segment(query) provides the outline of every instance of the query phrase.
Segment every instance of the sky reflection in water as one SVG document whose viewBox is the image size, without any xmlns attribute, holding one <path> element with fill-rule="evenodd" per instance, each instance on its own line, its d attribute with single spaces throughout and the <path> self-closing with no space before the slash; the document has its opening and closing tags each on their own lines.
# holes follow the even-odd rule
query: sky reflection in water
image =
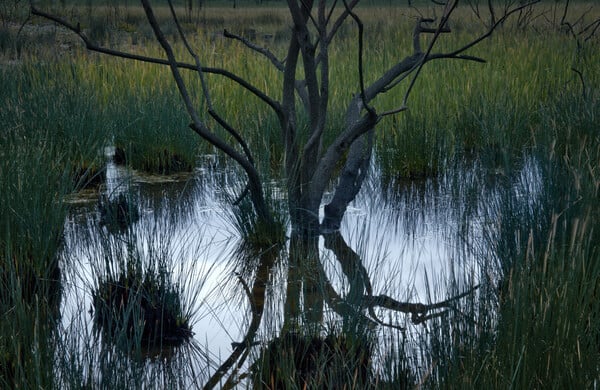
<svg viewBox="0 0 600 390">
<path fill-rule="evenodd" d="M 408 183 L 396 182 L 383 185 L 379 173 L 374 170 L 346 214 L 340 231 L 346 241 L 361 257 L 371 279 L 374 294 L 386 294 L 400 301 L 427 302 L 446 299 L 446 283 L 454 274 L 464 275 L 465 291 L 478 273 L 473 252 L 482 241 L 482 232 L 495 222 L 486 215 L 485 203 L 494 197 L 494 186 L 481 186 L 479 175 L 467 170 L 441 179 Z M 188 178 L 161 178 L 132 174 L 113 164 L 108 164 L 106 190 L 110 197 L 122 192 L 129 193 L 140 209 L 141 217 L 133 229 L 142 252 L 160 249 L 172 256 L 173 279 L 184 289 L 184 301 L 193 311 L 192 323 L 195 342 L 209 349 L 211 358 L 220 363 L 231 353 L 231 343 L 242 341 L 249 319 L 248 304 L 237 278 L 233 277 L 235 262 L 230 261 L 239 242 L 238 236 L 227 215 L 227 206 L 223 194 L 239 192 L 239 181 L 232 171 L 209 168 L 198 170 Z M 92 196 L 91 201 L 74 204 L 65 226 L 65 249 L 62 254 L 66 280 L 63 302 L 63 326 L 81 334 L 81 326 L 87 334 L 92 334 L 91 293 L 102 258 L 96 202 Z M 269 295 L 262 327 L 263 337 L 281 326 L 282 294 L 285 290 L 285 271 L 275 280 L 274 290 L 280 292 Z M 328 278 L 338 293 L 348 292 L 348 284 L 339 264 L 331 252 L 324 248 L 321 237 L 321 260 Z M 410 318 L 396 314 L 381 316 L 405 326 Z M 104 231 L 104 239 L 118 239 Z M 429 292 L 428 287 L 436 286 L 437 290 Z M 523 175 L 526 180 L 535 172 Z M 80 346 L 93 345 L 93 340 Z"/>
</svg>

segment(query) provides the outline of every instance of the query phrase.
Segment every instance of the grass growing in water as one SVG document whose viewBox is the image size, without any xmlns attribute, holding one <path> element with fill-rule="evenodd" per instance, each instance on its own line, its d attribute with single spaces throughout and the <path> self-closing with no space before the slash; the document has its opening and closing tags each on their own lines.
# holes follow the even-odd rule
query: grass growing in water
<svg viewBox="0 0 600 390">
<path fill-rule="evenodd" d="M 4 120 L 0 143 L 0 231 L 0 387 L 42 387 L 51 388 L 53 383 L 53 343 L 56 321 L 60 315 L 61 285 L 61 269 L 56 256 L 62 242 L 63 222 L 67 211 L 61 200 L 72 188 L 71 179 L 63 167 L 65 157 L 56 143 L 46 137 L 46 132 L 30 134 L 20 125 L 9 128 L 10 122 Z M 7 112 L 0 109 L 0 116 Z"/>
<path fill-rule="evenodd" d="M 598 198 L 600 194 L 600 141 L 594 121 L 598 114 L 597 95 L 585 101 L 576 95 L 565 95 L 562 103 L 540 118 L 540 122 L 549 132 L 537 139 L 526 164 L 517 169 L 508 166 L 505 172 L 509 179 L 492 202 L 487 203 L 484 217 L 492 223 L 484 232 L 482 250 L 478 254 L 482 275 L 487 282 L 484 289 L 460 311 L 472 314 L 466 317 L 455 315 L 434 323 L 426 343 L 433 346 L 424 355 L 431 370 L 426 376 L 431 387 L 512 388 L 562 388 L 566 387 L 593 388 L 600 372 L 600 305 L 597 299 L 600 277 L 599 215 Z M 561 132 L 561 138 L 545 136 Z"/>
<path fill-rule="evenodd" d="M 454 76 L 458 70 L 448 65 L 433 68 L 434 72 L 420 81 L 424 95 L 415 95 L 411 107 L 414 116 L 402 117 L 380 141 L 397 154 L 387 168 L 390 175 L 421 176 L 443 171 L 443 161 L 455 150 L 498 150 L 503 162 L 519 158 L 524 146 L 532 151 L 542 172 L 544 202 L 536 200 L 539 194 L 518 182 L 516 191 L 490 206 L 495 221 L 501 221 L 500 232 L 492 231 L 490 245 L 497 250 L 482 257 L 482 269 L 490 271 L 492 283 L 500 283 L 502 295 L 491 289 L 463 310 L 478 319 L 475 324 L 460 317 L 445 317 L 435 325 L 434 337 L 439 337 L 431 348 L 431 338 L 422 346 L 428 363 L 420 374 L 422 386 L 541 387 L 559 384 L 591 387 L 598 373 L 598 352 L 593 340 L 599 330 L 596 299 L 598 274 L 597 220 L 598 176 L 597 99 L 587 104 L 573 97 L 572 92 L 580 88 L 571 82 L 564 100 L 554 92 L 568 84 L 566 53 L 554 49 L 567 46 L 559 35 L 546 37 L 547 47 L 532 49 L 530 42 L 537 36 L 518 35 L 515 42 L 508 32 L 499 36 L 495 42 L 502 50 L 483 54 L 506 64 L 503 73 L 492 67 L 469 85 Z M 6 100 L 17 118 L 28 118 L 8 128 L 16 128 L 35 121 L 23 138 L 29 138 L 48 123 L 62 123 L 64 132 L 78 137 L 61 137 L 53 133 L 39 141 L 74 139 L 78 142 L 62 144 L 63 149 L 96 150 L 98 145 L 88 144 L 80 129 L 94 129 L 93 123 L 109 124 L 108 130 L 136 127 L 137 119 L 168 105 L 148 106 L 151 110 L 143 110 L 146 100 L 136 98 L 123 78 L 72 77 L 77 82 L 56 85 L 68 87 L 65 94 L 50 82 L 63 68 L 47 73 L 42 65 L 31 73 L 41 72 L 40 82 L 35 85 L 35 77 L 2 91 L 31 91 Z M 3 335 L 25 326 L 29 334 L 16 342 L 6 342 L 8 356 L 25 356 L 23 361 L 36 369 L 27 371 L 17 358 L 19 383 L 50 383 L 52 379 L 44 372 L 46 351 L 35 357 L 25 344 L 37 346 L 35 339 L 40 333 L 26 324 L 29 307 L 20 306 L 14 323 L 3 323 Z M 47 230 L 32 227 L 53 207 L 47 199 L 34 199 L 8 216 L 6 243 L 23 233 L 37 243 Z M 123 86 L 114 94 L 125 102 L 123 126 L 109 117 L 86 117 L 77 125 L 77 112 L 89 112 L 85 104 L 88 99 L 101 108 L 99 112 L 110 112 L 113 85 Z M 243 94 L 224 103 L 219 109 L 239 115 L 239 121 L 246 121 L 252 110 Z M 148 129 L 159 129 L 163 135 L 174 116 L 160 112 L 160 127 L 148 122 L 137 129 L 144 139 Z M 72 88 L 84 80 L 99 86 L 98 96 L 91 92 L 81 101 Z M 34 176 L 40 186 L 20 192 L 42 197 L 54 194 L 40 177 Z M 238 68 L 246 57 L 236 55 L 229 58 L 210 57 L 210 61 Z M 263 118 L 254 116 L 249 133 L 261 144 Z M 32 172 L 45 172 L 52 160 L 36 166 L 17 165 L 30 180 Z M 138 72 L 142 90 L 160 74 Z M 349 80 L 353 68 L 345 63 L 335 72 Z M 166 84 L 148 94 L 148 101 L 154 101 L 170 85 Z M 93 76 L 103 63 L 91 61 L 87 71 Z M 390 58 L 390 49 L 372 46 L 384 54 L 373 58 Z M 248 74 L 256 75 L 261 67 L 248 64 Z M 513 167 L 504 168 L 504 175 L 514 179 Z M 2 172 L 3 183 L 15 170 L 11 168 Z M 147 154 L 159 161 L 162 148 Z M 34 107 L 50 107 L 48 117 Z M 176 126 L 178 134 L 187 134 L 184 124 Z M 334 99 L 344 100 L 345 90 L 339 90 Z M 589 82 L 592 87 L 598 84 L 592 72 Z M 438 93 L 435 87 L 443 84 L 449 87 Z M 264 83 L 272 78 L 263 74 L 259 80 Z M 4 114 L 2 123 L 14 123 Z M 516 63 L 508 62 L 515 57 L 524 60 Z M 539 50 L 547 54 L 531 58 Z M 18 261 L 28 262 L 32 258 L 25 256 Z M 225 101 L 218 88 L 215 94 Z M 72 111 L 63 111 L 66 107 L 77 107 Z M 456 85 L 449 85 L 448 79 L 456 81 Z M 507 91 L 498 98 L 498 90 Z M 179 138 L 171 133 L 165 138 Z M 111 71 L 124 69 L 110 66 Z M 398 102 L 391 98 L 390 107 Z M 24 154 L 34 161 L 35 155 Z M 372 68 L 382 64 L 366 64 Z M 5 157 L 12 153 L 7 147 Z M 55 106 L 49 100 L 59 100 Z"/>
</svg>

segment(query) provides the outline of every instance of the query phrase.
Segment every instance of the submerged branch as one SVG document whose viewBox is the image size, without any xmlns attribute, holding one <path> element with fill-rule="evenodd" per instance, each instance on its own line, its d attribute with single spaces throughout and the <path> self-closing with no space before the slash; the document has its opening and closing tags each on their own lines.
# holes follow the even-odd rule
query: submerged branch
<svg viewBox="0 0 600 390">
<path fill-rule="evenodd" d="M 455 309 L 452 303 L 471 294 L 480 287 L 477 285 L 464 292 L 455 296 L 449 298 L 443 301 L 430 304 L 403 302 L 398 301 L 384 294 L 376 296 L 364 296 L 364 302 L 367 307 L 382 307 L 393 311 L 405 313 L 412 315 L 411 319 L 414 324 L 419 324 L 444 314 L 447 310 L 431 313 L 433 311 L 440 309 L 448 309 L 453 310 Z"/>
<path fill-rule="evenodd" d="M 479 284 L 462 293 L 440 302 L 430 304 L 402 302 L 383 294 L 374 296 L 368 273 L 360 257 L 345 241 L 340 232 L 324 234 L 325 247 L 334 253 L 341 267 L 344 274 L 349 281 L 350 289 L 346 299 L 340 297 L 329 283 L 325 283 L 324 290 L 334 311 L 341 315 L 355 314 L 364 317 L 361 311 L 365 308 L 369 314 L 368 319 L 380 325 L 403 330 L 399 325 L 386 323 L 378 318 L 374 310 L 376 307 L 387 309 L 391 311 L 411 314 L 411 320 L 415 325 L 443 315 L 449 310 L 455 310 L 454 302 L 471 294 L 478 289 Z M 323 275 L 322 280 L 326 281 L 328 279 Z"/>
</svg>

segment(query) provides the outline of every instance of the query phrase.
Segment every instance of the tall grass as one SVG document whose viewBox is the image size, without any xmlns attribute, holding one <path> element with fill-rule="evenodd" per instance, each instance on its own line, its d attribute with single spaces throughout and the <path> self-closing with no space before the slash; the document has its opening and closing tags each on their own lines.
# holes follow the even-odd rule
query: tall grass
<svg viewBox="0 0 600 390">
<path fill-rule="evenodd" d="M 426 65 L 409 100 L 409 111 L 382 122 L 378 129 L 378 155 L 386 169 L 408 178 L 437 175 L 450 156 L 457 154 L 484 154 L 501 152 L 505 149 L 518 156 L 522 147 L 528 147 L 539 128 L 539 111 L 543 104 L 556 100 L 563 90 L 573 91 L 580 88 L 570 66 L 582 64 L 575 59 L 576 45 L 570 36 L 542 17 L 534 25 L 524 27 L 510 21 L 472 53 L 489 61 L 486 65 L 464 61 L 436 61 Z M 179 166 L 187 171 L 194 165 L 197 152 L 195 137 L 187 127 L 188 122 L 167 68 L 93 55 L 76 51 L 67 55 L 78 78 L 74 81 L 99 97 L 96 108 L 116 142 L 128 152 L 132 166 L 138 169 L 167 173 Z M 208 8 L 203 11 L 205 21 L 189 32 L 204 65 L 219 67 L 234 71 L 276 98 L 280 96 L 281 75 L 265 58 L 237 43 L 214 34 L 224 28 L 240 34 L 252 28 L 258 41 L 283 60 L 287 50 L 283 42 L 262 36 L 277 36 L 284 27 L 266 20 L 265 14 L 285 22 L 286 17 L 283 9 L 242 9 L 230 16 L 217 18 L 220 8 Z M 281 144 L 276 118 L 265 106 L 247 92 L 219 75 L 207 77 L 216 110 L 249 138 L 249 143 L 269 151 L 271 164 L 264 165 L 266 172 L 281 165 Z M 411 54 L 412 14 L 401 8 L 380 8 L 387 16 L 374 19 L 371 7 L 359 11 L 366 24 L 364 66 L 367 84 L 404 56 Z M 331 96 L 330 128 L 333 132 L 342 125 L 345 104 L 359 88 L 357 64 L 356 29 L 350 24 L 343 28 L 330 50 Z M 463 9 L 459 9 L 454 33 L 442 36 L 436 50 L 445 51 L 459 46 L 475 34 L 483 32 Z M 142 54 L 161 57 L 162 53 L 150 34 L 144 43 L 131 44 L 132 32 L 120 31 L 109 45 Z M 122 12 L 104 11 L 111 18 L 129 23 L 138 35 L 145 24 L 136 6 Z M 406 83 L 395 91 L 380 96 L 375 103 L 380 112 L 400 106 Z M 593 39 L 585 53 L 585 62 L 591 66 L 600 60 Z M 191 61 L 172 31 L 171 36 L 180 59 Z M 198 82 L 192 81 L 193 92 L 200 108 L 204 106 Z M 598 81 L 594 71 L 589 73 L 588 87 L 593 87 Z M 167 18 L 166 10 L 159 9 L 160 18 Z M 219 126 L 207 118 L 208 123 L 220 132 Z M 190 80 L 196 80 L 197 76 L 189 72 Z M 574 13 L 585 9 L 581 4 Z M 212 152 L 202 148 L 201 153 Z"/>
<path fill-rule="evenodd" d="M 65 279 L 68 283 L 57 345 L 56 379 L 60 386 L 105 388 L 147 386 L 174 388 L 196 386 L 204 381 L 212 358 L 193 338 L 190 329 L 200 312 L 206 292 L 203 287 L 211 272 L 210 238 L 201 227 L 179 219 L 166 206 L 141 215 L 140 221 L 119 233 L 113 234 L 99 224 L 95 215 L 87 215 L 83 227 L 73 224 L 67 229 L 66 246 L 61 255 L 65 265 Z M 185 337 L 176 339 L 167 335 L 166 328 L 173 325 L 184 331 Z M 176 323 L 167 324 L 165 320 L 152 321 L 148 315 L 167 316 L 167 312 L 175 317 Z M 151 327 L 157 334 L 149 339 L 146 333 Z M 144 211 L 148 205 L 141 205 Z"/>
<path fill-rule="evenodd" d="M 33 64 L 29 66 L 9 66 L 0 70 L 3 86 L 0 95 L 0 121 L 2 132 L 0 139 L 0 205 L 0 282 L 1 286 L 0 311 L 2 315 L 0 321 L 0 380 L 3 387 L 52 387 L 56 322 L 61 314 L 59 310 L 62 288 L 61 270 L 57 255 L 63 241 L 63 225 L 67 210 L 63 201 L 65 196 L 89 180 L 89 171 L 97 162 L 98 146 L 102 144 L 95 127 L 101 124 L 96 120 L 93 100 L 77 89 L 77 81 L 69 67 L 53 64 Z"/>
<path fill-rule="evenodd" d="M 472 316 L 454 316 L 436 323 L 432 334 L 433 346 L 426 355 L 430 372 L 429 380 L 434 387 L 515 388 L 594 388 L 600 371 L 599 324 L 600 305 L 596 297 L 600 278 L 598 238 L 600 146 L 595 120 L 598 114 L 597 96 L 583 101 L 578 95 L 564 96 L 562 103 L 540 117 L 540 122 L 551 135 L 560 130 L 562 137 L 537 139 L 530 162 L 517 169 L 508 168 L 506 172 L 511 179 L 495 199 L 487 205 L 485 215 L 493 224 L 483 236 L 487 250 L 480 252 L 480 268 L 487 283 L 476 299 L 462 309 Z"/>
<path fill-rule="evenodd" d="M 15 387 L 50 387 L 53 382 L 52 369 L 53 355 L 53 336 L 61 295 L 61 273 L 56 254 L 62 241 L 62 226 L 66 211 L 61 199 L 72 187 L 69 173 L 63 169 L 64 158 L 55 142 L 48 138 L 45 129 L 33 134 L 23 129 L 23 123 L 16 124 L 3 121 L 4 126 L 0 138 L 0 205 L 0 298 L 0 386 L 10 388 Z"/>
<path fill-rule="evenodd" d="M 474 53 L 491 60 L 487 65 L 453 62 L 428 63 L 409 102 L 410 111 L 379 124 L 377 158 L 383 177 L 411 179 L 440 175 L 460 156 L 477 157 L 482 174 L 466 185 L 458 174 L 456 186 L 473 186 L 459 195 L 477 197 L 487 176 L 497 177 L 495 192 L 482 211 L 470 209 L 473 199 L 465 199 L 462 234 L 472 234 L 476 212 L 486 222 L 477 227 L 480 290 L 443 317 L 430 321 L 418 348 L 401 343 L 392 344 L 381 372 L 371 379 L 375 387 L 393 386 L 511 388 L 594 387 L 598 378 L 600 309 L 597 298 L 600 277 L 598 240 L 600 155 L 598 133 L 598 50 L 586 53 L 585 94 L 571 72 L 573 40 L 559 31 L 544 33 L 508 25 Z M 62 57 L 39 50 L 15 65 L 2 66 L 0 171 L 2 290 L 0 329 L 0 367 L 3 386 L 52 387 L 59 385 L 129 387 L 141 382 L 187 385 L 201 376 L 181 358 L 165 370 L 150 363 L 137 364 L 111 346 L 98 351 L 86 323 L 73 322 L 60 330 L 64 337 L 54 345 L 56 312 L 47 300 L 57 278 L 56 253 L 60 247 L 65 210 L 61 197 L 88 179 L 72 179 L 79 166 L 85 170 L 101 161 L 100 148 L 109 143 L 125 148 L 131 167 L 162 173 L 172 172 L 173 154 L 189 170 L 195 166 L 197 154 L 214 151 L 200 148 L 188 126 L 167 68 L 100 57 L 75 49 Z M 221 10 L 207 9 L 200 27 L 188 26 L 206 64 L 236 70 L 264 90 L 278 97 L 281 76 L 261 57 L 213 34 L 214 29 L 237 27 L 275 35 L 264 42 L 283 59 L 286 30 L 270 22 L 272 15 L 280 23 L 286 23 L 280 9 L 252 10 L 225 18 Z M 229 82 L 212 75 L 208 79 L 216 109 L 242 129 L 250 144 L 264 151 L 259 162 L 266 177 L 276 177 L 281 171 L 281 146 L 275 118 L 256 99 Z M 384 8 L 388 17 L 378 17 L 371 7 L 363 17 L 375 27 L 366 32 L 365 68 L 369 78 L 410 52 L 410 19 L 405 10 Z M 358 88 L 355 53 L 356 30 L 350 24 L 341 31 L 332 54 L 332 67 L 331 129 L 337 128 L 343 119 L 343 105 Z M 145 54 L 161 55 L 135 12 L 128 9 L 112 27 L 92 20 L 83 25 L 108 44 Z M 163 231 L 126 236 L 138 252 L 151 248 L 146 271 L 153 272 L 163 258 L 177 258 Z M 104 242 L 92 241 L 89 256 L 95 267 L 91 289 L 113 274 L 105 262 L 122 256 L 122 239 L 111 237 Z M 242 202 L 232 218 L 236 233 L 260 249 L 274 232 L 252 224 L 253 218 Z M 458 44 L 473 29 L 466 18 L 453 38 L 442 38 L 442 49 Z M 396 108 L 402 99 L 401 91 L 380 97 L 376 103 L 382 109 Z M 460 292 L 467 276 L 455 274 L 450 293 Z M 276 227 L 277 243 L 285 240 L 283 216 Z M 316 371 L 324 378 L 329 366 L 320 360 Z M 193 89 L 199 108 L 203 104 L 198 84 Z M 85 312 L 88 292 L 75 309 Z M 207 355 L 201 370 L 215 365 Z M 0 48 L 10 52 L 7 42 L 1 35 Z M 70 258 L 71 271 L 83 260 Z M 283 371 L 296 374 L 291 360 Z M 344 372 L 344 381 L 352 385 L 351 373 Z M 182 367 L 181 375 L 170 376 L 178 365 Z M 193 291 L 187 308 L 199 298 Z M 141 348 L 121 340 L 127 349 Z M 105 35 L 104 27 L 120 31 Z M 193 285 L 185 277 L 177 282 Z M 253 277 L 253 269 L 242 276 Z M 270 345 L 276 356 L 278 345 Z M 279 200 L 273 191 L 273 204 Z"/>
</svg>

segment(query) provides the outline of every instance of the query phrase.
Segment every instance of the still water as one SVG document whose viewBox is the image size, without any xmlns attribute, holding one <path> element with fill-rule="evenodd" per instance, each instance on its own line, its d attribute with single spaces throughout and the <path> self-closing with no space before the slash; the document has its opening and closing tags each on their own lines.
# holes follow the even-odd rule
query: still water
<svg viewBox="0 0 600 390">
<path fill-rule="evenodd" d="M 240 342 L 246 333 L 250 319 L 250 305 L 238 278 L 239 265 L 235 260 L 240 237 L 234 225 L 230 201 L 242 188 L 237 173 L 213 156 L 206 156 L 193 174 L 165 177 L 144 175 L 107 163 L 105 184 L 97 191 L 79 194 L 71 199 L 71 212 L 65 223 L 65 243 L 61 257 L 65 282 L 62 304 L 62 323 L 66 357 L 77 353 L 83 376 L 94 382 L 106 383 L 109 378 L 102 378 L 103 368 L 127 366 L 128 370 L 144 370 L 146 380 L 172 383 L 173 377 L 183 385 L 202 385 L 232 351 L 232 343 Z M 465 291 L 481 281 L 479 260 L 488 250 L 486 237 L 492 236 L 498 217 L 489 206 L 497 195 L 497 181 L 502 180 L 502 173 L 484 171 L 475 165 L 463 166 L 439 179 L 407 182 L 387 179 L 374 166 L 362 190 L 347 211 L 340 231 L 346 242 L 359 256 L 369 276 L 374 295 L 384 294 L 399 301 L 430 303 L 447 299 L 450 286 L 456 291 Z M 158 258 L 165 259 L 172 280 L 181 290 L 184 310 L 191 315 L 190 325 L 194 335 L 190 342 L 166 355 L 149 353 L 154 358 L 141 358 L 133 365 L 118 359 L 117 355 L 94 329 L 92 306 L 92 294 L 98 279 L 111 265 L 109 259 L 124 256 L 125 243 L 132 243 L 149 263 Z M 281 328 L 284 297 L 286 289 L 286 270 L 282 266 L 273 268 L 265 304 L 265 311 L 257 338 L 259 344 L 268 342 Z M 127 195 L 131 205 L 139 211 L 139 220 L 126 232 L 111 232 L 101 225 L 97 204 L 100 195 L 115 199 L 121 193 Z M 320 258 L 327 278 L 342 297 L 350 291 L 349 283 L 333 253 L 325 247 L 321 237 Z M 384 322 L 407 328 L 407 332 L 418 332 L 423 326 L 411 325 L 410 316 L 379 308 L 376 313 Z M 382 327 L 378 352 L 381 359 L 389 346 L 408 334 Z M 285 193 L 278 182 L 271 182 L 274 201 L 285 207 Z M 519 180 L 535 184 L 535 168 L 530 164 L 522 169 Z M 336 314 L 325 307 L 325 321 L 336 321 Z"/>
</svg>

